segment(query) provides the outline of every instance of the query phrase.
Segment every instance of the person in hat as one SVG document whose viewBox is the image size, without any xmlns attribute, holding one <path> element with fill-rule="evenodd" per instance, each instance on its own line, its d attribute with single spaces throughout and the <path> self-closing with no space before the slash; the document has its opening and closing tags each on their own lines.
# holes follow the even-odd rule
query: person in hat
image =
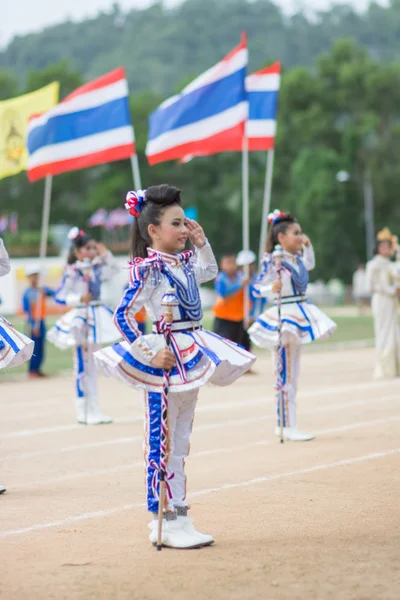
<svg viewBox="0 0 400 600">
<path fill-rule="evenodd" d="M 22 299 L 22 307 L 27 317 L 27 328 L 29 337 L 34 341 L 34 350 L 28 368 L 28 376 L 32 379 L 46 376 L 41 369 L 44 360 L 45 354 L 46 324 L 45 326 L 46 310 L 46 298 L 55 296 L 55 291 L 48 287 L 39 285 L 40 275 L 40 267 L 37 265 L 30 265 L 25 272 L 29 284 L 24 293 Z"/>
<path fill-rule="evenodd" d="M 376 363 L 374 375 L 374 379 L 381 379 L 394 378 L 400 375 L 400 332 L 398 324 L 398 296 L 400 292 L 400 253 L 397 239 L 387 227 L 377 234 L 376 254 L 367 264 L 366 268 L 368 289 L 372 296 L 371 305 L 374 325 L 376 356 Z M 396 262 L 391 261 L 392 255 L 396 255 Z"/>
<path fill-rule="evenodd" d="M 213 331 L 218 335 L 243 346 L 246 350 L 250 350 L 250 339 L 244 327 L 244 291 L 246 286 L 249 282 L 249 278 L 244 275 L 237 267 L 236 255 L 223 255 L 220 262 L 220 271 L 215 281 L 214 287 L 217 293 L 217 299 L 213 307 L 214 319 Z"/>
<path fill-rule="evenodd" d="M 236 262 L 238 267 L 244 269 L 248 265 L 250 279 L 249 286 L 250 307 L 249 314 L 249 326 L 253 323 L 264 310 L 268 300 L 264 297 L 260 297 L 255 290 L 255 285 L 258 278 L 256 270 L 256 254 L 250 250 L 241 250 L 236 257 Z"/>
</svg>

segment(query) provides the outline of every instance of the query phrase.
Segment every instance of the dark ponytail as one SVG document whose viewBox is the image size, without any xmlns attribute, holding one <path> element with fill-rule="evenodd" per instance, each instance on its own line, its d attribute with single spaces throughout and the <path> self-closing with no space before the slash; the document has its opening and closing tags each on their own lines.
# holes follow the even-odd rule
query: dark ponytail
<svg viewBox="0 0 400 600">
<path fill-rule="evenodd" d="M 68 253 L 67 262 L 68 265 L 74 264 L 77 260 L 76 253 L 75 255 L 75 250 L 78 250 L 86 246 L 93 238 L 81 230 L 79 231 L 76 227 L 77 232 L 76 236 L 71 240 L 71 245 Z M 70 235 L 71 234 L 73 230 L 71 230 Z"/>
<path fill-rule="evenodd" d="M 142 209 L 138 217 L 134 219 L 131 232 L 130 251 L 133 258 L 140 257 L 145 258 L 147 255 L 147 247 L 151 246 L 152 241 L 148 233 L 148 227 L 150 224 L 159 225 L 161 221 L 164 211 L 167 207 L 175 205 L 181 205 L 180 190 L 176 187 L 165 184 L 149 187 L 146 191 L 145 201 Z"/>
<path fill-rule="evenodd" d="M 290 213 L 285 213 L 282 217 L 278 217 L 275 223 L 271 225 L 268 231 L 267 239 L 266 244 L 266 253 L 272 253 L 275 247 L 279 242 L 278 237 L 279 233 L 285 234 L 290 225 L 298 222 Z"/>
</svg>

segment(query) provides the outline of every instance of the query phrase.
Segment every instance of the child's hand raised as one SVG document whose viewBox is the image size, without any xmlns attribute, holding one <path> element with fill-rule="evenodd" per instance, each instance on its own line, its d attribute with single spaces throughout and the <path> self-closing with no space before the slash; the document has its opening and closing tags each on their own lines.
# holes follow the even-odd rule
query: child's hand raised
<svg viewBox="0 0 400 600">
<path fill-rule="evenodd" d="M 97 242 L 97 248 L 98 254 L 101 258 L 105 258 L 107 256 L 108 250 L 104 243 L 102 242 Z"/>
<path fill-rule="evenodd" d="M 302 240 L 303 244 L 305 247 L 309 247 L 311 243 L 309 237 L 307 235 L 303 234 L 302 235 Z"/>
<path fill-rule="evenodd" d="M 206 243 L 206 237 L 202 228 L 196 221 L 190 219 L 186 219 L 186 225 L 188 230 L 189 238 L 191 242 L 195 247 L 199 248 L 203 247 Z"/>
</svg>

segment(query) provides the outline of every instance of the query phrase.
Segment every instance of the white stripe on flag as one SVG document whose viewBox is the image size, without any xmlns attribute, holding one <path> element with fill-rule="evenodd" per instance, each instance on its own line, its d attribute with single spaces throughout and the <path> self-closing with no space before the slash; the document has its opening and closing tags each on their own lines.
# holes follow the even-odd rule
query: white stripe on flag
<svg viewBox="0 0 400 600">
<path fill-rule="evenodd" d="M 265 74 L 263 75 L 249 75 L 246 79 L 246 90 L 249 92 L 278 91 L 280 87 L 280 74 Z"/>
<path fill-rule="evenodd" d="M 146 150 L 147 156 L 151 156 L 183 144 L 205 139 L 224 131 L 232 128 L 246 120 L 248 112 L 248 102 L 242 102 L 225 111 L 208 118 L 186 126 L 173 130 L 168 131 L 154 139 L 149 141 Z"/>
<path fill-rule="evenodd" d="M 120 99 L 128 95 L 127 81 L 124 79 L 96 90 L 91 91 L 75 97 L 68 101 L 57 105 L 41 116 L 33 119 L 28 127 L 28 133 L 36 127 L 46 124 L 50 117 L 78 112 L 86 109 L 95 108 L 114 100 Z"/>
<path fill-rule="evenodd" d="M 276 133 L 276 120 L 251 120 L 246 123 L 246 129 L 248 138 L 256 138 L 271 137 L 275 137 Z"/>
<path fill-rule="evenodd" d="M 126 145 L 134 142 L 133 130 L 131 126 L 127 126 L 115 129 L 70 141 L 42 147 L 29 157 L 27 170 L 46 164 L 67 160 L 99 152 L 116 147 Z"/>
<path fill-rule="evenodd" d="M 181 93 L 166 100 L 159 106 L 157 110 L 160 110 L 172 104 L 181 97 L 205 86 L 215 82 L 247 66 L 248 56 L 248 49 L 243 48 L 227 61 L 222 61 L 209 69 L 198 77 L 183 89 Z"/>
</svg>

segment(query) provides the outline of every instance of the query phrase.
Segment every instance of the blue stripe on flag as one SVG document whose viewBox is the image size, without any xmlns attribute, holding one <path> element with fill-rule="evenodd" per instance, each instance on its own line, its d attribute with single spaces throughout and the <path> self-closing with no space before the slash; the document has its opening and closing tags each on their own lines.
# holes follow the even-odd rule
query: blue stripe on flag
<svg viewBox="0 0 400 600">
<path fill-rule="evenodd" d="M 278 91 L 264 91 L 260 92 L 248 92 L 249 106 L 249 120 L 264 120 L 268 119 L 272 120 L 276 119 L 278 100 Z"/>
<path fill-rule="evenodd" d="M 32 154 L 41 147 L 70 141 L 122 127 L 126 126 L 131 124 L 130 119 L 129 106 L 127 97 L 123 97 L 89 109 L 55 116 L 49 119 L 46 123 L 31 130 L 28 135 L 27 144 L 29 153 Z"/>
<path fill-rule="evenodd" d="M 230 75 L 182 96 L 178 98 L 175 102 L 168 106 L 158 109 L 151 114 L 149 119 L 150 125 L 149 140 L 154 139 L 166 132 L 194 123 L 207 118 L 215 116 L 224 111 L 235 106 L 241 102 L 246 100 L 246 95 L 244 87 L 245 68 L 238 70 Z"/>
</svg>

